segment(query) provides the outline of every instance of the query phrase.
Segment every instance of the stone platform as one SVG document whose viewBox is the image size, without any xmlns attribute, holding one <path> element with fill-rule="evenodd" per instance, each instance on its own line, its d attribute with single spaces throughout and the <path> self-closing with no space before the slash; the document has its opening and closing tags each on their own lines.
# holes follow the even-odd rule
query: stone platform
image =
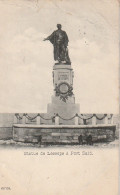
<svg viewBox="0 0 120 195">
<path fill-rule="evenodd" d="M 68 100 L 66 102 L 62 101 L 61 101 L 59 97 L 52 96 L 52 103 L 48 104 L 47 107 L 47 114 L 50 116 L 52 116 L 57 113 L 58 114 L 64 118 L 73 118 L 71 117 L 75 116 L 76 113 L 79 114 L 80 107 L 79 104 L 75 104 L 75 98 L 73 97 L 68 97 Z M 69 125 L 70 124 L 74 124 L 74 121 L 70 120 L 68 121 L 67 122 L 67 123 L 66 122 L 66 121 L 63 121 L 64 124 L 67 124 Z"/>
<path fill-rule="evenodd" d="M 78 138 L 81 134 L 85 140 L 90 134 L 92 136 L 92 140 L 95 141 L 100 139 L 104 139 L 108 141 L 110 141 L 114 140 L 116 126 L 114 125 L 90 125 L 42 125 L 14 124 L 13 127 L 13 139 L 14 141 L 27 142 L 34 143 L 38 143 L 39 141 L 40 135 L 42 139 L 42 143 L 78 143 Z"/>
</svg>

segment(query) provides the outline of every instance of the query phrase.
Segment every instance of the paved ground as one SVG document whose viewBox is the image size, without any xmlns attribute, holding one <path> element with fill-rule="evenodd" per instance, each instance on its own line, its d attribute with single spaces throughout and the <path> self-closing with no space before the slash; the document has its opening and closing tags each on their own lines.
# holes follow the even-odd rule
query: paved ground
<svg viewBox="0 0 120 195">
<path fill-rule="evenodd" d="M 27 147 L 31 148 L 35 147 L 36 148 L 45 148 L 47 147 L 52 148 L 56 147 L 54 148 L 58 147 L 59 149 L 59 147 L 64 148 L 72 148 L 70 147 L 78 148 L 82 148 L 80 147 L 85 148 L 91 147 L 95 148 L 93 147 L 98 148 L 108 148 L 117 147 L 119 144 L 119 140 L 117 139 L 112 142 L 102 143 L 94 143 L 93 146 L 83 145 L 82 146 L 77 144 L 73 145 L 51 145 L 53 144 L 49 145 L 43 145 L 43 144 L 40 146 L 37 144 L 28 143 L 16 142 L 11 139 L 12 140 L 0 140 L 0 148 L 27 148 L 25 147 L 29 148 Z"/>
</svg>

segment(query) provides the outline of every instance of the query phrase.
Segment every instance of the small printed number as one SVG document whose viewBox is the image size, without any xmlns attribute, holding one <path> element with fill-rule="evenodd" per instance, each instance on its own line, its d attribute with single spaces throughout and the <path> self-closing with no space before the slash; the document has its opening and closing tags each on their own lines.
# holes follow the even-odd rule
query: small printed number
<svg viewBox="0 0 120 195">
<path fill-rule="evenodd" d="M 11 188 L 9 187 L 1 187 L 1 190 L 11 190 Z"/>
</svg>

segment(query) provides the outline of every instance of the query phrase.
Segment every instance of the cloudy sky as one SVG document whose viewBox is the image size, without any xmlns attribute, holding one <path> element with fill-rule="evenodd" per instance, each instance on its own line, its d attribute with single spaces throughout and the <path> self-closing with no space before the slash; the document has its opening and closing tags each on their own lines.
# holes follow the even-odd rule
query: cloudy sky
<svg viewBox="0 0 120 195">
<path fill-rule="evenodd" d="M 80 103 L 80 109 L 82 113 L 114 113 L 118 112 L 118 1 L 116 0 L 68 0 L 10 0 L 12 1 L 4 0 L 5 1 L 0 0 L 0 81 L 0 112 L 46 112 L 47 108 L 47 104 L 51 102 L 51 97 L 53 93 L 52 74 L 52 69 L 54 64 L 53 57 L 53 48 L 49 41 L 43 42 L 43 38 L 51 34 L 56 28 L 56 23 L 61 23 L 69 38 L 69 52 L 72 63 L 72 67 L 74 71 L 74 92 L 76 100 L 76 103 Z"/>
</svg>

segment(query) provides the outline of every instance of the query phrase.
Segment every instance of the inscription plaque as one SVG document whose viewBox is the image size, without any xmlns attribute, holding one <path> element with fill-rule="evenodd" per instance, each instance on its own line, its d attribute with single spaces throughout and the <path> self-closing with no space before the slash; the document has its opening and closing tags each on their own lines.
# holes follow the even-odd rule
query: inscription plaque
<svg viewBox="0 0 120 195">
<path fill-rule="evenodd" d="M 59 72 L 58 75 L 58 80 L 63 80 L 61 81 L 65 80 L 69 80 L 69 73 L 67 72 Z"/>
</svg>

